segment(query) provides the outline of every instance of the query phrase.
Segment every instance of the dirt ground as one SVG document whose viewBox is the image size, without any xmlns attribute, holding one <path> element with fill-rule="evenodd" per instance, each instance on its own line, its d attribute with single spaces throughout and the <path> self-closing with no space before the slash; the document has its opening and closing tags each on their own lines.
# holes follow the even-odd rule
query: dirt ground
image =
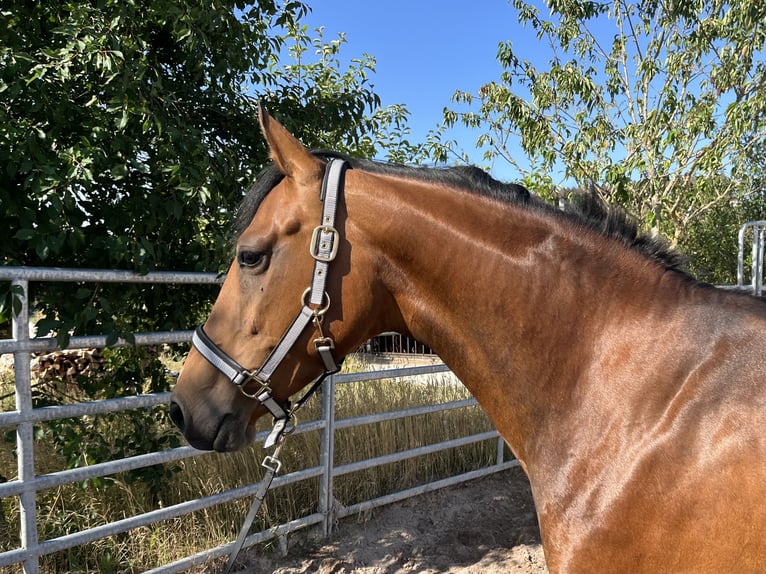
<svg viewBox="0 0 766 574">
<path fill-rule="evenodd" d="M 237 572 L 288 574 L 390 574 L 416 573 L 437 574 L 547 574 L 533 505 L 527 480 L 520 468 L 515 468 L 493 475 L 379 508 L 364 516 L 342 519 L 329 540 L 316 540 L 302 532 L 290 535 L 287 557 L 263 556 L 245 552 L 239 559 Z"/>
</svg>

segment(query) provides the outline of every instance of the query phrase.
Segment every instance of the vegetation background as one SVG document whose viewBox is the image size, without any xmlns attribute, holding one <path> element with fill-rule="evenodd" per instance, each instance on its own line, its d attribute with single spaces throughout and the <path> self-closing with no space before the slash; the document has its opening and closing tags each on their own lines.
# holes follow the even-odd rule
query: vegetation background
<svg viewBox="0 0 766 574">
<path fill-rule="evenodd" d="M 0 5 L 0 225 L 6 230 L 0 243 L 0 265 L 222 272 L 231 254 L 229 226 L 238 203 L 267 160 L 254 106 L 258 98 L 307 145 L 398 162 L 440 164 L 463 161 L 466 142 L 449 141 L 449 128 L 459 122 L 477 129 L 486 160 L 515 162 L 520 148 L 531 168 L 518 164 L 520 181 L 552 201 L 584 189 L 625 207 L 650 231 L 664 235 L 690 258 L 689 266 L 702 280 L 733 284 L 737 255 L 729 248 L 741 222 L 766 218 L 766 58 L 766 3 L 759 0 L 595 1 L 587 0 L 509 1 L 520 25 L 530 27 L 552 54 L 544 70 L 531 64 L 520 49 L 503 40 L 497 48 L 503 74 L 470 91 L 459 87 L 444 111 L 444 124 L 422 141 L 410 141 L 406 102 L 383 107 L 374 89 L 375 57 L 344 58 L 344 38 L 327 39 L 301 24 L 311 4 L 296 0 L 67 0 L 1 0 Z M 71 335 L 106 334 L 111 342 L 139 331 L 187 329 L 205 317 L 215 289 L 140 285 L 36 285 L 31 295 L 40 336 L 55 334 L 63 346 Z M 163 412 L 140 412 L 113 419 L 60 421 L 39 430 L 39 441 L 50 448 L 59 464 L 75 466 L 176 445 Z M 167 359 L 179 350 L 133 349 L 106 350 L 104 372 L 39 383 L 34 393 L 37 406 L 168 390 Z M 179 467 L 149 469 L 86 488 L 107 489 L 151 507 L 168 497 L 156 485 L 174 479 Z M 13 300 L 9 284 L 0 284 L 0 336 L 8 337 Z M 564 169 L 573 187 L 555 188 L 549 175 L 552 169 Z M 49 516 L 67 512 L 62 493 L 53 493 Z M 140 429 L 141 440 L 124 440 L 125 429 Z M 3 454 L 12 468 L 13 432 Z M 613 26 L 607 42 L 592 31 Z M 13 381 L 4 375 L 0 396 L 9 392 Z"/>
</svg>

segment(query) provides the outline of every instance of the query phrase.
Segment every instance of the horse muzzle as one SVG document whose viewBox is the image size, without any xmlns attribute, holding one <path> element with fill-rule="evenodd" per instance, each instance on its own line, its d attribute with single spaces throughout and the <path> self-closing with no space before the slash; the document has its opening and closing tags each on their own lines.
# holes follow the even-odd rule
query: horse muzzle
<svg viewBox="0 0 766 574">
<path fill-rule="evenodd" d="M 237 450 L 252 442 L 255 433 L 254 426 L 250 424 L 248 418 L 243 416 L 244 412 L 220 411 L 208 403 L 196 402 L 193 409 L 185 404 L 182 398 L 174 392 L 169 405 L 169 414 L 171 419 L 183 434 L 186 439 L 191 446 L 200 450 L 214 450 L 220 452 L 229 452 Z"/>
</svg>

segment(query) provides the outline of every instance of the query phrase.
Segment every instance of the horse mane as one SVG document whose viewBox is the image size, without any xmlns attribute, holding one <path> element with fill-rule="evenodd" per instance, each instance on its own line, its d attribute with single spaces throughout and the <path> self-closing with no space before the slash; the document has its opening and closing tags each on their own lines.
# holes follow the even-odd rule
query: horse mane
<svg viewBox="0 0 766 574">
<path fill-rule="evenodd" d="M 398 164 L 386 163 L 352 157 L 338 152 L 323 150 L 311 152 L 325 161 L 334 158 L 345 160 L 351 168 L 372 173 L 410 179 L 467 190 L 499 200 L 524 204 L 534 200 L 529 191 L 520 185 L 500 182 L 491 177 L 488 173 L 474 166 L 460 166 L 444 168 L 405 166 Z M 252 220 L 260 204 L 268 193 L 272 189 L 282 180 L 283 176 L 271 162 L 258 175 L 255 182 L 238 208 L 234 228 L 235 238 L 242 234 Z"/>
<path fill-rule="evenodd" d="M 606 204 L 593 193 L 577 193 L 559 209 L 533 195 L 521 185 L 501 182 L 493 178 L 486 172 L 475 166 L 460 166 L 443 168 L 400 165 L 357 158 L 333 151 L 319 150 L 311 153 L 326 161 L 334 157 L 345 160 L 351 168 L 377 174 L 416 180 L 456 188 L 504 202 L 518 205 L 555 217 L 563 218 L 592 230 L 603 236 L 616 240 L 670 270 L 686 273 L 686 258 L 677 251 L 671 248 L 663 238 L 651 235 L 641 230 L 637 222 L 618 206 Z M 257 177 L 256 181 L 239 206 L 234 226 L 235 237 L 239 237 L 249 225 L 265 196 L 284 178 L 273 164 L 269 164 Z"/>
</svg>

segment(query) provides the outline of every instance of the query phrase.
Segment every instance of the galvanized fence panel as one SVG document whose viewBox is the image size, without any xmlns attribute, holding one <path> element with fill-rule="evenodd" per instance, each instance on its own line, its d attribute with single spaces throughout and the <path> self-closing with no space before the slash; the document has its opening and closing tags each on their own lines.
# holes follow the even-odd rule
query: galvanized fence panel
<svg viewBox="0 0 766 574">
<path fill-rule="evenodd" d="M 29 282 L 90 282 L 194 284 L 215 284 L 223 280 L 214 274 L 158 272 L 141 275 L 126 271 L 84 270 L 49 268 L 0 267 L 0 281 L 10 281 L 19 294 L 20 305 L 14 317 L 12 339 L 0 340 L 0 353 L 14 353 L 15 411 L 0 412 L 0 427 L 16 427 L 17 478 L 0 485 L 0 497 L 19 496 L 20 547 L 0 553 L 0 567 L 21 563 L 26 574 L 38 573 L 41 557 L 143 526 L 228 502 L 253 497 L 258 485 L 252 484 L 152 511 L 64 536 L 41 541 L 38 537 L 37 491 L 126 471 L 207 454 L 188 446 L 39 475 L 35 474 L 34 424 L 41 422 L 152 407 L 167 403 L 169 392 L 58 406 L 33 408 L 31 385 L 31 354 L 60 349 L 54 337 L 30 338 Z M 327 535 L 336 519 L 512 467 L 517 462 L 503 460 L 503 443 L 495 430 L 340 466 L 334 466 L 334 439 L 336 430 L 475 405 L 473 398 L 335 421 L 335 385 L 347 383 L 415 376 L 449 371 L 443 364 L 363 373 L 334 375 L 322 388 L 322 418 L 301 424 L 296 433 L 320 432 L 320 462 L 318 466 L 291 472 L 274 478 L 273 489 L 313 478 L 320 478 L 318 511 L 246 538 L 245 547 L 277 538 L 283 543 L 288 532 L 318 524 Z M 349 473 L 468 444 L 493 439 L 497 441 L 497 460 L 490 466 L 338 509 L 333 498 L 333 478 Z M 137 333 L 134 342 L 119 340 L 116 345 L 152 345 L 190 342 L 193 331 Z M 174 573 L 229 553 L 232 542 L 157 568 L 151 572 Z M 108 342 L 104 336 L 70 337 L 67 349 L 102 347 Z M 262 442 L 268 434 L 264 431 L 256 435 L 256 442 Z"/>
<path fill-rule="evenodd" d="M 746 288 L 744 274 L 745 252 L 746 235 L 749 230 L 752 234 L 751 259 L 751 278 L 749 287 L 755 296 L 764 296 L 764 261 L 766 258 L 766 220 L 745 222 L 740 229 L 738 236 L 738 252 L 737 285 L 740 288 Z"/>
</svg>

